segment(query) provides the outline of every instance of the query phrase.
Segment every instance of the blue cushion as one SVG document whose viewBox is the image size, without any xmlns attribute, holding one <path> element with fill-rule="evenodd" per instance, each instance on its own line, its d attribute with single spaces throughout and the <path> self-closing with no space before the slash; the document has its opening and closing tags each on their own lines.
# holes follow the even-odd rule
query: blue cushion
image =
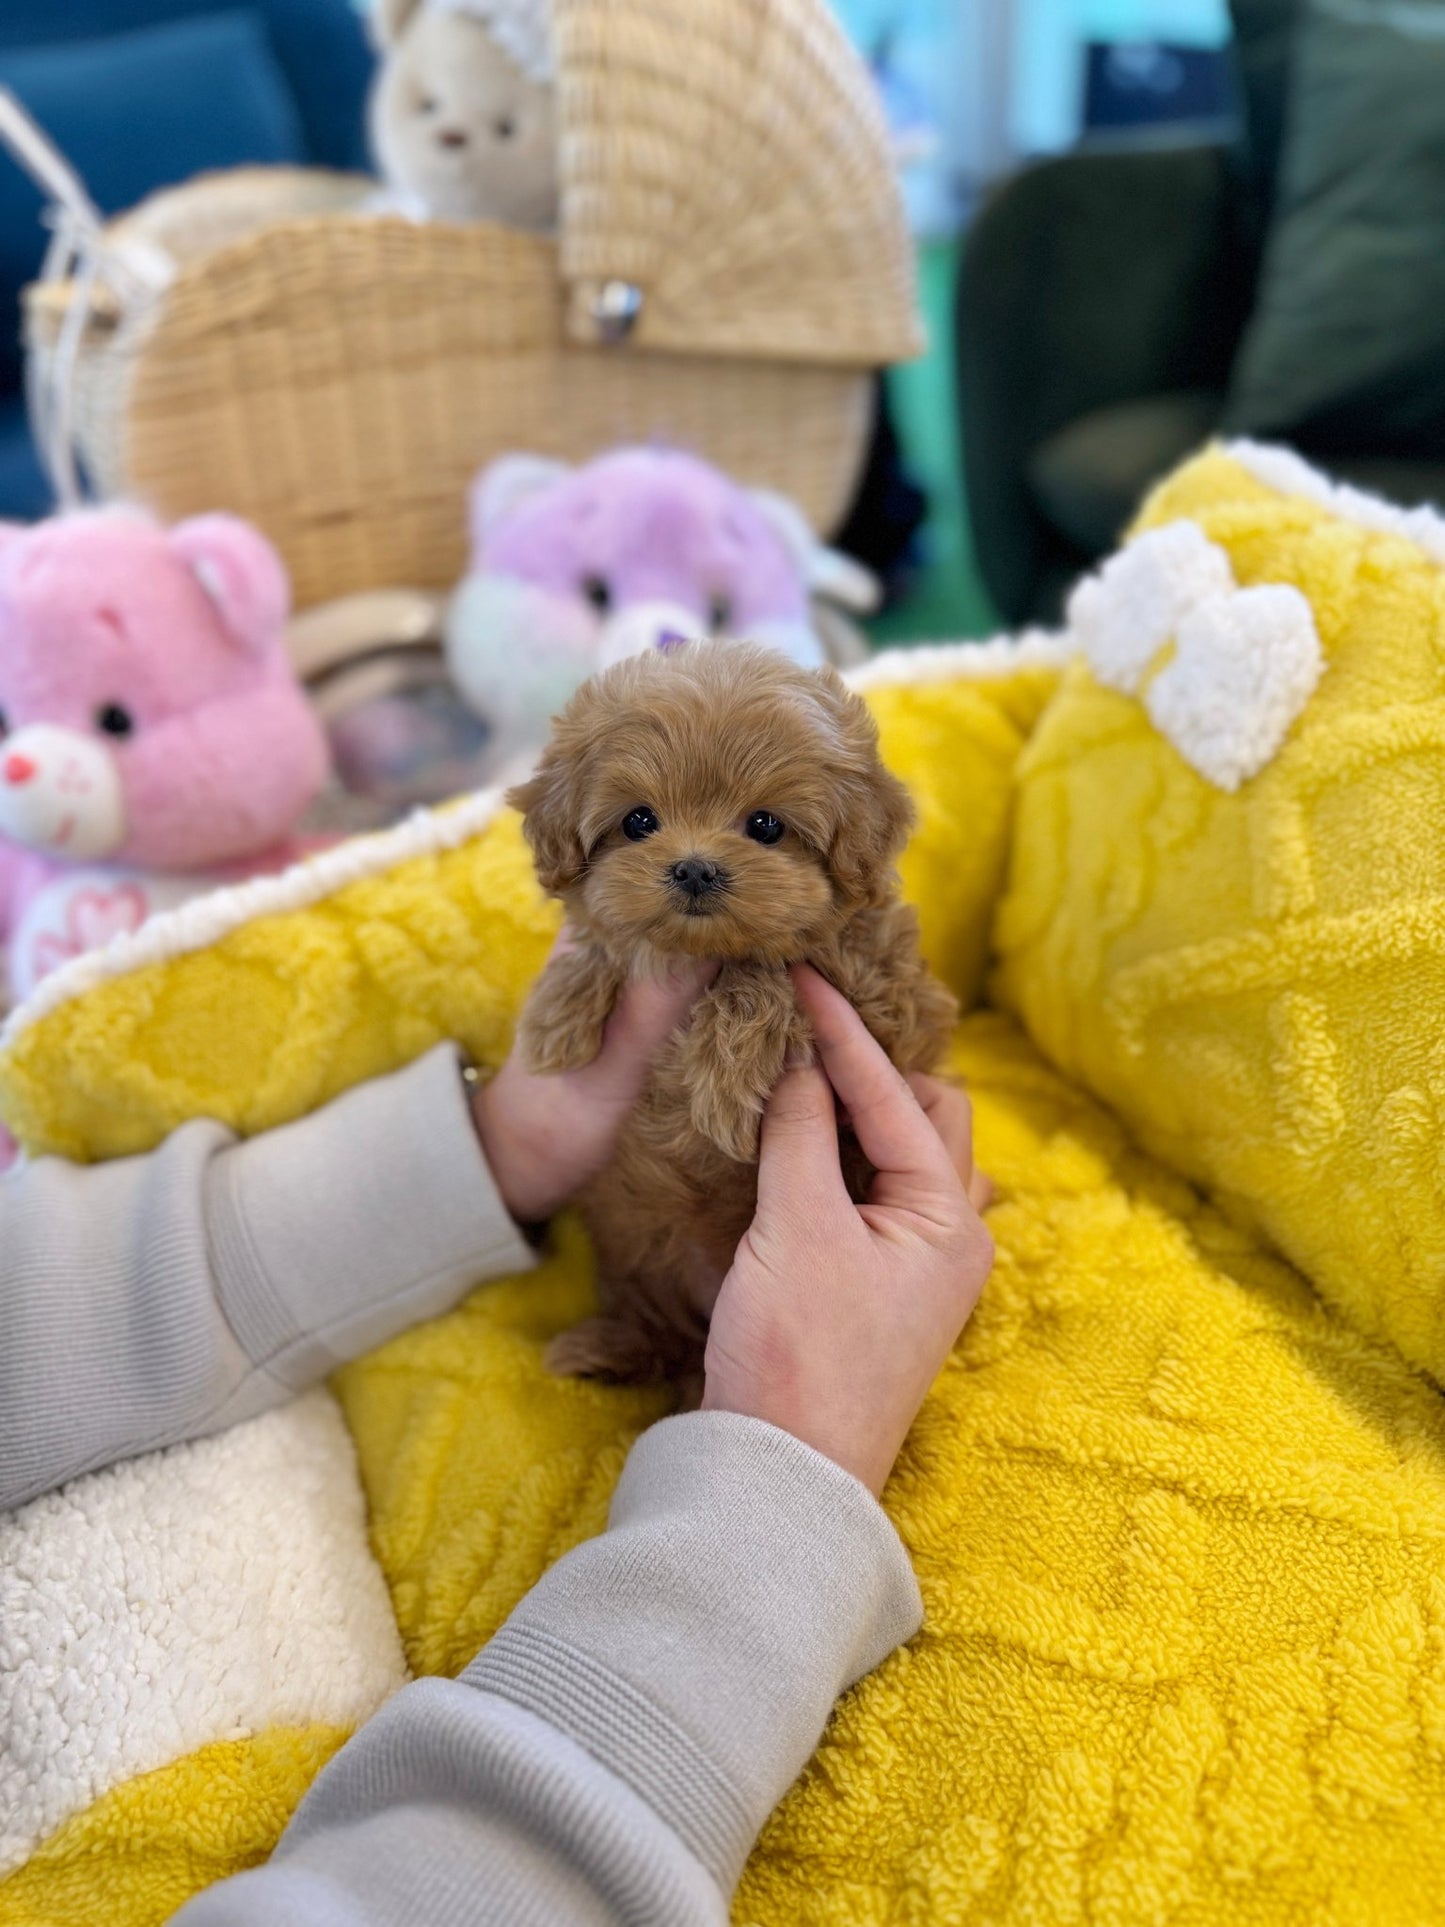
<svg viewBox="0 0 1445 1927">
<path fill-rule="evenodd" d="M 0 401 L 0 519 L 30 521 L 49 513 L 54 507 L 53 494 L 31 440 L 24 402 L 18 396 Z"/>
<path fill-rule="evenodd" d="M 341 168 L 368 167 L 364 106 L 373 60 L 355 0 L 246 0 L 263 19 L 298 106 L 307 145 L 307 157 L 316 164 Z M 226 7 L 228 0 L 0 0 L 0 50 L 110 35 L 214 13 Z"/>
<path fill-rule="evenodd" d="M 0 52 L 0 82 L 10 87 L 74 165 L 97 203 L 108 213 L 128 208 L 153 189 L 183 180 L 198 171 L 246 162 L 298 162 L 307 156 L 297 108 L 259 12 L 249 10 L 203 16 L 108 38 Z M 14 389 L 19 377 L 19 294 L 40 266 L 47 236 L 39 223 L 43 197 L 7 155 L 0 158 L 0 387 Z"/>
</svg>

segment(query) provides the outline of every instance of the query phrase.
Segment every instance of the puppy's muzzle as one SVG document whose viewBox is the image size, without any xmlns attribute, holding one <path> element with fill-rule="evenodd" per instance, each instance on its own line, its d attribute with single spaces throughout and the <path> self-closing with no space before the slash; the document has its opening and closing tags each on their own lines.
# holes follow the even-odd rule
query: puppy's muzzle
<svg viewBox="0 0 1445 1927">
<path fill-rule="evenodd" d="M 727 888 L 729 880 L 727 871 L 713 861 L 696 856 L 690 856 L 673 864 L 668 873 L 669 887 L 684 899 L 685 908 L 690 912 L 710 907 L 709 900 Z"/>
</svg>

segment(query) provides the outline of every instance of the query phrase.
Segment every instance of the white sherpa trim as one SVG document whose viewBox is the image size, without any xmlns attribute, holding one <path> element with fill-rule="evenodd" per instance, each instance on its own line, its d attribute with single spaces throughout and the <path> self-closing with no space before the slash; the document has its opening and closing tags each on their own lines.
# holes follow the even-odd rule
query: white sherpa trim
<svg viewBox="0 0 1445 1927">
<path fill-rule="evenodd" d="M 30 997 L 11 1013 L 0 1032 L 0 1050 L 9 1046 L 26 1027 L 106 981 L 207 947 L 259 917 L 284 914 L 311 906 L 349 885 L 384 872 L 414 858 L 455 849 L 485 829 L 502 808 L 503 790 L 491 787 L 443 809 L 419 811 L 394 828 L 348 841 L 277 874 L 202 895 L 100 949 L 73 959 L 42 980 Z"/>
<path fill-rule="evenodd" d="M 370 1549 L 354 1450 L 339 1408 L 329 1393 L 319 1390 L 217 1437 L 149 1455 L 78 1480 L 0 1521 L 0 1875 L 23 1862 L 56 1828 L 114 1788 L 211 1743 L 253 1735 L 271 1726 L 320 1723 L 351 1728 L 368 1718 L 408 1676 L 388 1590 Z"/>
<path fill-rule="evenodd" d="M 1305 596 L 1288 584 L 1238 588 L 1228 553 L 1208 540 L 1200 526 L 1186 518 L 1140 534 L 1075 589 L 1068 610 L 1092 673 L 1100 684 L 1143 699 L 1154 726 L 1205 779 L 1231 792 L 1271 762 L 1323 673 L 1324 661 L 1312 610 Z"/>
<path fill-rule="evenodd" d="M 467 14 L 483 24 L 494 41 L 527 78 L 537 84 L 548 84 L 554 79 L 548 0 L 426 0 L 437 11 Z"/>
<path fill-rule="evenodd" d="M 1240 439 L 1220 444 L 1222 451 L 1266 485 L 1281 494 L 1301 497 L 1349 522 L 1372 531 L 1399 536 L 1417 545 L 1434 562 L 1445 566 L 1445 515 L 1428 504 L 1407 508 L 1344 483 L 1338 482 L 1287 447 Z"/>
<path fill-rule="evenodd" d="M 1062 666 L 1077 653 L 1077 645 L 1069 633 L 1031 629 L 1016 635 L 1001 635 L 985 641 L 897 647 L 883 652 L 844 674 L 849 687 L 862 693 L 874 688 L 955 680 L 996 679 L 1019 670 Z"/>
</svg>

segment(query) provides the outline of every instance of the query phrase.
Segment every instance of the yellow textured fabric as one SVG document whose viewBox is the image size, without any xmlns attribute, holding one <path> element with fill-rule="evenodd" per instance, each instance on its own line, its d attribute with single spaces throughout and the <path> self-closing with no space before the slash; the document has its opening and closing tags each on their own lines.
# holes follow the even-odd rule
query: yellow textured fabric
<svg viewBox="0 0 1445 1927">
<path fill-rule="evenodd" d="M 612 1388 L 549 1377 L 540 1367 L 545 1343 L 592 1310 L 590 1251 L 579 1225 L 564 1219 L 555 1229 L 552 1252 L 534 1272 L 480 1290 L 453 1313 L 413 1330 L 336 1374 L 332 1382 L 355 1439 L 370 1515 L 372 1544 L 390 1586 L 408 1663 L 417 1674 L 457 1674 L 547 1567 L 576 1543 L 603 1530 L 613 1488 L 635 1436 L 670 1407 L 666 1393 L 656 1388 Z"/>
<path fill-rule="evenodd" d="M 1138 1922 L 1413 1923 L 1432 1917 L 1445 1877 L 1445 1405 L 1391 1350 L 1350 1333 L 1296 1276 L 1138 1151 L 1106 1113 L 1048 1068 L 1009 1020 L 982 1010 L 964 1021 L 955 1058 L 975 1094 L 980 1153 L 999 1180 L 998 1270 L 972 1326 L 923 1410 L 884 1499 L 917 1566 L 928 1614 L 922 1634 L 843 1702 L 814 1761 L 769 1826 L 747 1869 L 734 1912 L 740 1927 L 915 1921 L 1137 1927 Z M 456 1673 L 554 1557 L 599 1527 L 627 1446 L 658 1409 L 654 1395 L 548 1380 L 540 1366 L 546 1339 L 579 1315 L 590 1289 L 585 1241 L 569 1226 L 539 1275 L 479 1291 L 451 1316 L 403 1337 L 340 1373 L 336 1386 L 358 1442 L 378 1555 L 390 1581 L 409 1658 L 417 1670 Z"/>
<path fill-rule="evenodd" d="M 0 1927 L 159 1927 L 193 1894 L 216 1880 L 264 1861 L 309 1785 L 349 1734 L 336 1728 L 314 1726 L 298 1729 L 272 1729 L 251 1739 L 219 1742 L 118 1788 L 65 1825 L 18 1871 L 0 1882 Z"/>
<path fill-rule="evenodd" d="M 149 1150 L 187 1118 L 211 1115 L 247 1135 L 306 1114 L 354 1084 L 408 1062 L 445 1038 L 458 1039 L 480 1063 L 500 1063 L 508 1046 L 512 1019 L 557 927 L 557 908 L 540 899 L 516 815 L 503 811 L 488 829 L 455 850 L 417 857 L 381 875 L 354 882 L 309 907 L 256 918 L 205 948 L 110 979 L 25 1028 L 0 1058 L 0 1111 L 26 1149 L 90 1161 Z"/>
<path fill-rule="evenodd" d="M 1228 555 L 1239 584 L 1289 583 L 1309 599 L 1327 669 L 1274 761 L 1231 796 L 1210 784 L 1153 728 L 1142 702 L 1099 686 L 1084 666 L 1073 667 L 1023 758 L 1008 896 L 998 919 L 999 995 L 1021 1015 L 1048 1058 L 1104 1098 L 1169 1166 L 1205 1184 L 1242 1222 L 1254 1224 L 1363 1330 L 1386 1336 L 1439 1377 L 1445 1366 L 1445 785 L 1445 570 L 1403 534 L 1375 531 L 1298 495 L 1280 494 L 1218 449 L 1185 466 L 1148 503 L 1142 528 L 1191 517 Z"/>
<path fill-rule="evenodd" d="M 905 892 L 919 910 L 923 948 L 931 964 L 968 1009 L 978 1000 L 984 981 L 991 915 L 1004 883 L 1012 824 L 1014 771 L 1022 749 L 1059 680 L 1056 668 L 1032 667 L 981 679 L 884 685 L 867 691 L 887 762 L 908 784 L 918 811 L 918 824 L 900 867 Z"/>
</svg>

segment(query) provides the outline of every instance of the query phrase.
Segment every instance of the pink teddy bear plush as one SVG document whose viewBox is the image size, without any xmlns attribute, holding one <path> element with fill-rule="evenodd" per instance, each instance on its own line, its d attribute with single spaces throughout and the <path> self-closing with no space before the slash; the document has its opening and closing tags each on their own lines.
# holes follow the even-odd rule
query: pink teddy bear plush
<svg viewBox="0 0 1445 1927">
<path fill-rule="evenodd" d="M 325 739 L 289 665 L 283 644 L 290 588 L 281 558 L 256 529 L 228 515 L 201 516 L 167 531 L 137 511 L 112 509 L 65 515 L 30 528 L 0 528 L 0 938 L 7 946 L 11 992 L 22 999 L 48 971 L 216 883 L 283 866 L 301 851 L 291 832 L 327 777 Z"/>
<path fill-rule="evenodd" d="M 446 623 L 447 664 L 461 693 L 492 730 L 499 765 L 519 762 L 544 743 L 550 718 L 590 674 L 628 656 L 706 635 L 767 643 L 804 667 L 826 662 L 829 653 L 812 617 L 815 593 L 857 610 L 873 607 L 878 587 L 867 570 L 820 543 L 796 505 L 771 491 L 745 488 L 711 465 L 683 452 L 649 446 L 617 450 L 578 467 L 534 456 L 503 455 L 481 472 L 470 491 L 472 562 L 449 607 Z"/>
</svg>

